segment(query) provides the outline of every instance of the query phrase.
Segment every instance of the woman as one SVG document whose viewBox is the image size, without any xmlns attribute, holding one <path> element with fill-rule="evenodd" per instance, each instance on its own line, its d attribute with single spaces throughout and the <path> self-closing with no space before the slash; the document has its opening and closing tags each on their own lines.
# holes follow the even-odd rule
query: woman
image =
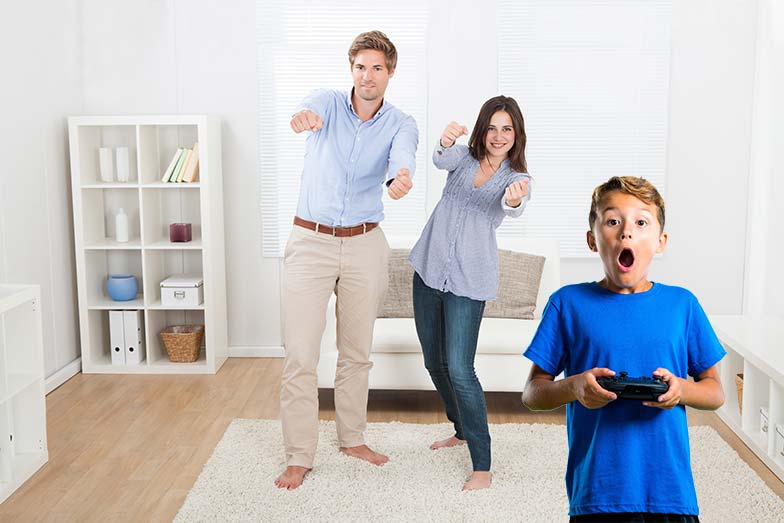
<svg viewBox="0 0 784 523">
<path fill-rule="evenodd" d="M 464 486 L 464 490 L 487 488 L 492 482 L 490 442 L 484 393 L 473 368 L 479 330 L 486 300 L 494 300 L 498 285 L 498 258 L 495 232 L 505 216 L 520 217 L 529 198 L 529 183 L 524 152 L 526 141 L 523 116 L 515 100 L 504 95 L 489 99 L 482 107 L 467 146 L 454 143 L 460 136 L 468 134 L 467 128 L 453 121 L 444 131 L 432 158 L 436 166 L 449 172 L 442 196 L 408 259 L 414 268 L 413 297 L 415 322 L 427 370 L 445 405 L 447 418 L 455 425 L 455 435 L 430 445 L 434 449 L 468 443 L 474 472 Z"/>
</svg>

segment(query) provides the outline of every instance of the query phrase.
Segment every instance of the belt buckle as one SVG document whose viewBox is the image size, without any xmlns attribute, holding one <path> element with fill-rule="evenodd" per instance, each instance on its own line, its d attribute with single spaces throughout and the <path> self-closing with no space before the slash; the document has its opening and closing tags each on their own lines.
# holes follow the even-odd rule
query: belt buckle
<svg viewBox="0 0 784 523">
<path fill-rule="evenodd" d="M 337 236 L 337 231 L 338 227 L 332 227 L 332 236 L 335 237 Z"/>
<path fill-rule="evenodd" d="M 366 234 L 367 232 L 367 224 L 366 222 L 362 224 L 363 226 L 363 234 Z"/>
</svg>

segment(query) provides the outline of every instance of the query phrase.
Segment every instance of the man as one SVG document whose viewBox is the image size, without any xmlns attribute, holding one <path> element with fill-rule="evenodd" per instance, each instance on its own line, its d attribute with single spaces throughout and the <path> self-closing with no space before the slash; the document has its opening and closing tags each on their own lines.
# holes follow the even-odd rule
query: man
<svg viewBox="0 0 784 523">
<path fill-rule="evenodd" d="M 348 51 L 354 88 L 349 92 L 318 90 L 307 97 L 289 124 L 295 133 L 309 131 L 297 213 L 284 256 L 283 301 L 285 358 L 281 388 L 281 415 L 287 467 L 274 483 L 280 488 L 294 489 L 300 486 L 307 472 L 312 468 L 318 437 L 318 395 L 316 371 L 328 300 L 333 291 L 337 297 L 337 348 L 339 353 L 335 382 L 336 427 L 341 452 L 381 466 L 389 459 L 364 445 L 367 408 L 369 361 L 374 321 L 387 287 L 388 244 L 378 224 L 383 218 L 382 192 L 385 186 L 392 200 L 402 198 L 411 189 L 418 135 L 415 120 L 384 100 L 384 92 L 396 68 L 397 52 L 391 41 L 382 32 L 372 31 L 358 35 Z"/>
</svg>

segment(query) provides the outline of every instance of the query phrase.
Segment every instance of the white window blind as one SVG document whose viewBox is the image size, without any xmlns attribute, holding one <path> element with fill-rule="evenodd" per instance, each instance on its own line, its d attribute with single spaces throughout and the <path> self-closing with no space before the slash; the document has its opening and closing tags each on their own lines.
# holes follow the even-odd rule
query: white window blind
<svg viewBox="0 0 784 523">
<path fill-rule="evenodd" d="M 398 50 L 398 62 L 394 77 L 390 80 L 385 99 L 414 118 L 418 124 L 420 140 L 417 156 L 417 170 L 412 191 L 401 200 L 392 201 L 384 194 L 384 229 L 389 234 L 419 234 L 426 220 L 426 174 L 425 149 L 421 142 L 426 135 L 426 32 L 428 17 L 427 2 L 381 0 L 373 2 L 372 9 L 358 7 L 356 2 L 301 0 L 278 2 L 257 0 L 259 123 L 258 130 L 259 170 L 263 232 L 262 247 L 264 256 L 282 256 L 295 214 L 303 163 L 305 133 L 296 136 L 290 128 L 289 122 L 299 103 L 312 90 L 318 88 L 351 89 L 352 81 L 347 52 L 352 41 L 361 32 L 381 29 L 392 41 Z"/>
<path fill-rule="evenodd" d="M 504 220 L 498 234 L 558 238 L 562 255 L 568 257 L 590 256 L 584 240 L 593 187 L 613 176 L 633 175 L 647 178 L 664 196 L 667 128 L 671 13 L 671 0 L 499 0 L 499 92 L 515 98 L 521 106 L 526 122 L 528 167 L 534 179 L 532 200 L 521 220 Z"/>
</svg>

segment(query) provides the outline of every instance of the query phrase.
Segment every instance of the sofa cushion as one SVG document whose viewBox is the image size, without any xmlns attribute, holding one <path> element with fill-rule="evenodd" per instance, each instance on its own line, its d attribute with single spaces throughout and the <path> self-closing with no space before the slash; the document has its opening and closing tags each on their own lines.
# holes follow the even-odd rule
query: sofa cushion
<svg viewBox="0 0 784 523">
<path fill-rule="evenodd" d="M 500 318 L 533 319 L 545 258 L 541 256 L 507 250 L 499 250 L 499 285 L 496 300 L 487 302 L 484 313 L 484 318 Z M 410 253 L 410 249 L 391 249 L 389 257 L 389 285 L 385 299 L 379 310 L 378 318 L 413 318 L 412 282 L 413 278 L 413 269 L 407 260 Z"/>
<path fill-rule="evenodd" d="M 541 256 L 506 250 L 499 250 L 499 284 L 496 300 L 487 302 L 484 313 L 484 318 L 502 318 L 533 319 L 545 258 Z"/>
<path fill-rule="evenodd" d="M 413 303 L 412 292 L 414 268 L 407 261 L 411 249 L 390 249 L 388 268 L 389 272 L 388 289 L 383 303 L 379 311 L 378 318 L 413 318 Z"/>
<path fill-rule="evenodd" d="M 531 342 L 538 326 L 540 320 L 521 320 L 505 318 L 484 318 L 481 324 L 477 349 L 477 354 L 522 354 Z M 371 351 L 378 353 L 420 353 L 421 349 L 413 318 L 378 318 L 375 323 L 373 342 Z"/>
</svg>

